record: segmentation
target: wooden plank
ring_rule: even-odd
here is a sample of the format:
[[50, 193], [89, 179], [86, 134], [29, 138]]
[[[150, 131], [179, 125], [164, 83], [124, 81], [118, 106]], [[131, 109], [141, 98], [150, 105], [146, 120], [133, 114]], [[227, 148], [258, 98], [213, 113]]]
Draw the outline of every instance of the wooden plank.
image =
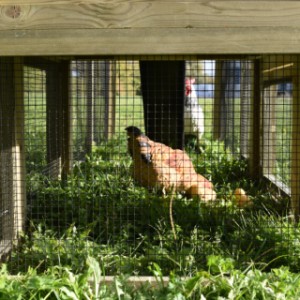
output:
[[23, 62], [22, 58], [16, 57], [14, 60], [14, 81], [15, 103], [15, 126], [14, 130], [15, 134], [15, 142], [13, 150], [14, 158], [14, 165], [13, 167], [14, 179], [14, 233], [13, 238], [17, 238], [24, 228], [25, 223], [26, 219], [26, 185], [25, 187], [26, 179], [25, 161], [24, 130], [24, 93], [23, 89], [24, 87], [23, 78], [24, 80], [23, 71]]
[[249, 145], [249, 170], [251, 178], [258, 178], [262, 175], [261, 160], [262, 151], [261, 144], [261, 97], [262, 93], [261, 92], [262, 88], [261, 75], [261, 61], [257, 58], [253, 63], [253, 86], [251, 91], [252, 95], [251, 108], [252, 115], [251, 120], [251, 129]]
[[293, 79], [293, 100], [292, 109], [293, 113], [292, 118], [293, 118], [292, 127], [292, 138], [291, 161], [291, 206], [297, 220], [299, 220], [300, 214], [300, 183], [299, 185], [300, 179], [300, 84], [299, 73], [300, 63], [299, 58], [295, 62], [294, 74]]
[[70, 62], [66, 61], [60, 64], [60, 73], [61, 89], [60, 89], [62, 100], [62, 146], [63, 144], [61, 155], [62, 153], [62, 178], [66, 178], [67, 174], [71, 171], [73, 156], [72, 134], [73, 130], [72, 125], [72, 111], [70, 91]]
[[170, 6], [170, 1], [121, 1], [64, 1], [56, 2], [46, 1], [42, 3], [29, 1], [11, 5], [1, 5], [0, 14], [0, 30], [19, 29], [37, 29], [100, 28], [213, 28], [217, 26], [221, 28], [274, 27], [283, 26], [290, 27], [300, 27], [300, 3], [296, 1], [278, 1], [270, 7], [270, 1], [195, 1], [172, 1]]
[[0, 31], [0, 51], [2, 56], [15, 56], [22, 55], [26, 56], [35, 55], [43, 56], [58, 55], [158, 55], [168, 54], [170, 55], [185, 54], [189, 55], [198, 54], [208, 55], [227, 54], [288, 53], [295, 53], [299, 52], [300, 46], [300, 39], [294, 38], [300, 35], [300, 28], [276, 27], [269, 27], [225, 28], [216, 27], [214, 28], [159, 28], [113, 29], [72, 29], [50, 30], [18, 30]]
[[214, 97], [213, 118], [213, 129], [214, 139], [220, 140], [223, 138], [221, 134], [221, 116], [222, 96], [223, 92], [222, 85], [222, 69], [223, 61], [219, 60], [217, 60], [215, 64], [215, 73], [214, 82], [215, 86], [214, 91]]
[[86, 89], [85, 87], [86, 101], [86, 132], [85, 145], [85, 149], [87, 153], [91, 153], [93, 144], [94, 144], [95, 138], [94, 140], [95, 134], [94, 130], [95, 128], [95, 74], [95, 68], [94, 66], [95, 62], [93, 61], [87, 61], [89, 62], [85, 62], [86, 67], [87, 77], [85, 83]]
[[[130, 276], [126, 278], [126, 281], [131, 287], [138, 288], [142, 286], [150, 286], [153, 288], [160, 288], [162, 284], [165, 288], [169, 283], [170, 281], [170, 277], [168, 276], [163, 276], [158, 278], [154, 276]], [[98, 284], [103, 285], [115, 285], [116, 276], [100, 276]], [[25, 276], [28, 276], [26, 275], [21, 275], [21, 273], [17, 274], [19, 275], [9, 275], [8, 278], [11, 282], [16, 280], [19, 281], [24, 280]], [[180, 279], [183, 281], [187, 281], [188, 280], [192, 278], [189, 276], [182, 276]], [[95, 282], [92, 278], [89, 280], [89, 284], [94, 287]], [[201, 280], [202, 284], [209, 284], [209, 280]]]
[[[288, 51], [293, 52], [297, 52], [300, 47], [300, 42], [294, 42], [296, 41], [289, 30], [285, 30], [281, 32], [286, 38], [279, 39], [277, 33], [280, 33], [280, 29], [276, 30], [272, 29], [263, 31], [259, 28], [254, 35], [249, 28], [242, 31], [235, 29], [225, 29], [221, 31], [218, 29], [207, 30], [199, 29], [182, 29], [162, 30], [158, 31], [153, 29], [140, 30], [83, 30], [38, 31], [29, 31], [10, 33], [12, 32], [0, 32], [0, 48], [2, 55], [61, 55], [66, 54], [73, 55], [105, 55], [109, 54], [113, 55], [130, 54], [136, 55], [145, 54], [196, 54], [200, 53], [205, 54], [230, 54], [234, 53], [239, 54], [245, 53], [249, 54], [253, 53], [280, 52], [284, 53]], [[300, 29], [293, 33], [300, 35]], [[18, 34], [18, 38], [14, 37]]]
[[[158, 279], [157, 277], [151, 276], [128, 276], [130, 277], [126, 278], [126, 282], [130, 285], [135, 288], [138, 288], [144, 285], [147, 285], [152, 287], [153, 288], [157, 288], [161, 287], [161, 285], [167, 286], [168, 285], [170, 281], [170, 277], [168, 276], [163, 276]], [[115, 276], [102, 276], [99, 283], [102, 284], [111, 285], [115, 284]], [[181, 277], [181, 281], [182, 279], [184, 281], [189, 279], [192, 277], [184, 276], [186, 277]], [[91, 279], [91, 284], [95, 283]], [[205, 281], [204, 279], [203, 284]]]
[[[13, 6], [18, 5], [63, 5], [67, 4], [72, 5], [79, 5], [83, 3], [83, 1], [81, 0], [17, 0], [13, 1]], [[85, 0], [84, 3], [87, 4], [109, 4], [113, 3], [116, 4], [120, 4], [126, 2], [136, 3], [141, 2], [151, 2], [151, 0]], [[156, 2], [173, 3], [175, 2], [180, 3], [186, 3], [188, 4], [192, 2], [196, 2], [196, 0], [155, 0]], [[209, 1], [212, 2], [221, 2], [221, 1], [234, 3], [247, 2], [251, 2], [248, 0], [219, 0], [217, 1]], [[261, 2], [266, 2], [264, 3], [272, 2], [291, 2], [295, 1], [296, 2], [300, 0], [291, 0], [287, 1], [279, 0], [265, 0]], [[10, 0], [1, 0], [1, 4], [4, 5], [12, 5], [12, 1]], [[210, 2], [208, 1], [200, 0], [197, 2]]]
[[130, 0], [100, 1], [92, 0], [83, 2], [73, 1], [30, 1], [14, 2], [13, 6], [6, 0], [0, 7], [0, 50], [2, 55], [86, 55], [149, 54], [187, 54], [206, 53], [211, 54], [232, 53], [298, 53], [300, 46], [300, 40], [295, 38], [300, 32], [300, 2], [294, 1], [277, 1], [270, 9], [270, 1], [209, 1], [205, 0], [197, 1], [144, 1]]
[[0, 60], [0, 86], [1, 90], [0, 105], [0, 117], [1, 121], [0, 126], [0, 141], [1, 139], [0, 148], [0, 256], [6, 254], [8, 250], [10, 250], [12, 246], [12, 241], [14, 234], [13, 228], [14, 212], [14, 186], [13, 181], [14, 179], [13, 174], [14, 155], [13, 151], [15, 120], [14, 116], [15, 106], [13, 101], [14, 97], [14, 85], [12, 84], [14, 71], [14, 63], [13, 58], [2, 58]]
[[116, 119], [116, 76], [117, 78], [116, 69], [116, 62], [114, 61], [110, 61], [109, 64], [109, 72], [108, 85], [109, 89], [108, 93], [108, 97], [107, 118], [107, 123], [106, 130], [105, 134], [107, 138], [111, 138], [114, 136], [115, 132], [115, 128], [116, 122], [115, 117]]
[[254, 71], [253, 62], [248, 60], [249, 61], [241, 61], [240, 92], [240, 152], [243, 157], [249, 158], [250, 146], [249, 148], [250, 143], [249, 142], [252, 136], [253, 126], [252, 119], [253, 121], [253, 107], [254, 75]]
[[52, 178], [60, 178], [61, 174], [62, 166], [62, 104], [61, 88], [60, 75], [60, 70], [59, 63], [53, 62], [49, 64], [45, 64], [41, 67], [46, 71], [46, 103], [47, 111], [46, 115], [47, 131], [47, 168], [48, 174], [46, 174]]

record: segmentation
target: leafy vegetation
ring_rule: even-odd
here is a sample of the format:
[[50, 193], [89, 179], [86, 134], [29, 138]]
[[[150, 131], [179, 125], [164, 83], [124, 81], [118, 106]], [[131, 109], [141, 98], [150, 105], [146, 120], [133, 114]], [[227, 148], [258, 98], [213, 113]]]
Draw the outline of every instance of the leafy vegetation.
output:
[[[140, 187], [131, 177], [131, 160], [127, 153], [123, 127], [133, 124], [142, 128], [143, 120], [141, 98], [134, 95], [139, 82], [134, 80], [130, 84], [133, 88], [122, 92], [116, 113], [117, 134], [113, 139], [93, 148], [93, 152], [74, 164], [72, 173], [65, 179], [49, 179], [43, 172], [46, 164], [45, 117], [36, 118], [36, 112], [40, 117], [44, 111], [41, 106], [38, 112], [28, 105], [26, 131], [27, 166], [28, 220], [26, 232], [0, 271], [0, 299], [295, 299], [299, 298], [300, 244], [300, 225], [293, 222], [289, 214], [288, 200], [268, 186], [265, 182], [256, 182], [247, 177], [247, 162], [225, 150], [223, 143], [210, 141], [209, 131], [204, 135], [207, 139], [203, 144], [203, 153], [197, 156], [191, 149], [190, 153], [197, 171], [213, 181], [218, 197], [217, 202], [205, 204], [178, 194], [174, 196], [173, 213], [177, 238], [172, 233], [169, 216], [169, 206], [170, 196]], [[154, 275], [158, 281], [155, 290], [146, 284], [137, 289], [126, 282], [129, 275]], [[232, 194], [236, 187], [244, 188], [254, 204], [242, 209], [238, 207]], [[206, 115], [206, 128], [212, 128], [212, 101], [201, 99]], [[278, 161], [278, 174], [283, 174], [282, 168], [289, 167], [289, 157], [282, 157], [282, 163]], [[106, 285], [99, 276], [115, 275], [114, 283]], [[75, 148], [84, 147], [84, 136], [78, 135]], [[39, 105], [44, 95], [38, 90], [36, 98]], [[83, 134], [85, 123], [74, 126]], [[169, 283], [163, 283], [163, 275], [170, 275]], [[289, 149], [289, 145], [280, 144], [278, 149]], [[130, 83], [120, 82], [125, 87]]]
[[[300, 227], [289, 218], [287, 201], [279, 195], [275, 197], [263, 183], [255, 182], [245, 177], [247, 166], [246, 162], [238, 159], [216, 143], [205, 144], [205, 152], [200, 156], [190, 153], [198, 171], [213, 178], [218, 195], [217, 203], [203, 204], [196, 199], [188, 200], [182, 195], [175, 195], [173, 211], [177, 236], [175, 241], [169, 221], [169, 198], [156, 191], [149, 191], [137, 185], [130, 176], [131, 161], [126, 153], [126, 141], [120, 139], [98, 147], [82, 161], [75, 164], [72, 174], [65, 180], [51, 180], [38, 172], [32, 171], [28, 177], [29, 220], [27, 233], [12, 253], [10, 258], [2, 268], [1, 279], [0, 299], [98, 299], [184, 299], [294, 299], [299, 297]], [[254, 205], [244, 209], [238, 208], [231, 194], [236, 186], [242, 187], [249, 193]], [[138, 289], [127, 282], [127, 275], [156, 275], [158, 286], [154, 289], [147, 283]], [[114, 283], [108, 285], [101, 282], [100, 275], [115, 275]], [[162, 275], [170, 275], [170, 283], [163, 283]], [[19, 274], [13, 281], [10, 274]], [[96, 280], [96, 285], [91, 284], [91, 280]]]
[[71, 299], [75, 300], [84, 299], [88, 300], [95, 299], [104, 299], [108, 300], [121, 299], [234, 299], [298, 299], [300, 295], [300, 275], [292, 273], [286, 268], [282, 267], [268, 272], [263, 272], [252, 265], [243, 270], [236, 269], [232, 260], [213, 255], [208, 257], [207, 270], [200, 271], [192, 277], [183, 278], [171, 272], [168, 283], [164, 281], [161, 268], [155, 263], [150, 265], [149, 269], [156, 278], [156, 287], [154, 288], [148, 283], [141, 284], [138, 288], [128, 282], [128, 277], [124, 275], [115, 276], [110, 284], [106, 283], [98, 261], [92, 257], [86, 257], [82, 273], [75, 273], [67, 267], [57, 266], [49, 268], [41, 275], [34, 269], [30, 268], [26, 274], [12, 278], [8, 272], [6, 265], [2, 265], [0, 272], [0, 299]]
[[[196, 276], [199, 271], [207, 269], [209, 255], [216, 255], [232, 261], [237, 270], [244, 270], [251, 266], [267, 271], [284, 266], [289, 267], [291, 271], [298, 272], [300, 268], [299, 254], [299, 238], [300, 228], [289, 219], [287, 200], [270, 192], [265, 184], [254, 182], [245, 177], [247, 164], [226, 151], [221, 152], [219, 144], [212, 143], [207, 145], [201, 157], [190, 154], [198, 171], [207, 176], [211, 175], [218, 195], [218, 202], [209, 204], [200, 203], [197, 199], [188, 200], [182, 195], [175, 195], [173, 211], [177, 236], [175, 241], [169, 221], [169, 198], [156, 191], [149, 191], [137, 185], [130, 175], [131, 160], [126, 153], [126, 139], [115, 141], [95, 148], [92, 154], [87, 156], [85, 160], [74, 165], [72, 174], [65, 180], [52, 180], [38, 173], [28, 175], [29, 214], [28, 233], [13, 253], [8, 263], [8, 268], [12, 273], [21, 271], [25, 272], [29, 266], [39, 272], [43, 272], [55, 266], [68, 267], [73, 272], [78, 273], [84, 271], [84, 263], [89, 256], [94, 257], [98, 261], [103, 274], [151, 274], [148, 267], [153, 263], [158, 264], [164, 274], [173, 273], [182, 276]], [[232, 191], [238, 186], [246, 189], [253, 202], [253, 207], [241, 209], [233, 202]]]

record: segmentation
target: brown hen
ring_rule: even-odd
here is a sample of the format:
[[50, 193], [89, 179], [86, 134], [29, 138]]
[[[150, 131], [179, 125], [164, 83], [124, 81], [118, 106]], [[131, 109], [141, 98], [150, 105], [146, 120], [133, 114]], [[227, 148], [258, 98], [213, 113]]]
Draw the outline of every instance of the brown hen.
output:
[[215, 200], [216, 196], [212, 183], [204, 177], [196, 172], [190, 159], [186, 152], [178, 149], [173, 149], [164, 144], [153, 141], [143, 134], [139, 128], [132, 126], [126, 128], [128, 139], [128, 150], [133, 160], [133, 178], [143, 186], [149, 188], [153, 188], [155, 187], [167, 192], [177, 191], [180, 192], [184, 192], [188, 197], [192, 197], [196, 195], [202, 200], [206, 201]]

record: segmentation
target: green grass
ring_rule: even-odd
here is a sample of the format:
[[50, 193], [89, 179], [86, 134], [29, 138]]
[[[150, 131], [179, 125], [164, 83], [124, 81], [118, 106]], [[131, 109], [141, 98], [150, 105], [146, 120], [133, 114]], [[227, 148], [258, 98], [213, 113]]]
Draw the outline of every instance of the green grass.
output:
[[37, 273], [35, 269], [29, 269], [27, 273], [21, 276], [12, 278], [3, 264], [0, 273], [0, 299], [81, 299], [104, 299], [108, 300], [121, 299], [233, 299], [279, 299], [292, 300], [300, 298], [300, 276], [291, 272], [286, 268], [282, 267], [268, 272], [263, 272], [250, 265], [244, 270], [235, 269], [233, 260], [214, 255], [207, 258], [207, 271], [200, 271], [192, 277], [184, 279], [174, 273], [170, 273], [170, 279], [169, 283], [164, 283], [162, 269], [156, 264], [150, 264], [149, 269], [156, 279], [157, 284], [155, 288], [146, 283], [137, 288], [127, 282], [127, 275], [116, 276], [111, 284], [105, 284], [101, 278], [102, 272], [98, 260], [89, 256], [83, 263], [84, 267], [81, 273], [75, 273], [67, 267], [59, 266], [49, 268], [42, 274]]
[[[299, 246], [300, 227], [289, 218], [288, 200], [277, 194], [263, 182], [256, 182], [247, 177], [247, 163], [224, 149], [224, 143], [211, 141], [212, 119], [212, 99], [200, 99], [206, 118], [206, 131], [203, 143], [204, 152], [200, 155], [189, 153], [198, 172], [213, 180], [218, 197], [217, 203], [210, 205], [200, 203], [197, 199], [189, 200], [179, 194], [175, 196], [173, 212], [178, 240], [174, 239], [169, 219], [169, 198], [156, 191], [148, 191], [133, 181], [130, 171], [131, 161], [126, 148], [125, 126], [133, 125], [144, 128], [141, 97], [118, 97], [116, 116], [116, 134], [114, 138], [93, 148], [93, 152], [81, 161], [75, 163], [72, 173], [64, 180], [51, 180], [42, 174], [46, 164], [46, 150], [44, 109], [28, 106], [26, 128], [28, 216], [27, 231], [7, 262], [7, 269], [2, 269], [3, 295], [0, 288], [0, 299], [4, 299], [13, 287], [26, 299], [40, 299], [44, 297], [58, 299], [75, 294], [80, 299], [94, 299], [99, 292], [104, 299], [130, 299], [130, 295], [135, 295], [137, 299], [167, 299], [187, 299], [191, 297], [213, 299], [220, 297], [227, 299], [275, 299], [280, 296], [284, 299], [295, 299], [299, 297], [300, 245]], [[288, 172], [282, 171], [289, 168], [289, 144], [284, 142], [289, 139], [289, 125], [284, 118], [279, 118], [282, 111], [278, 109], [278, 126], [277, 139], [283, 143], [277, 144], [277, 175], [288, 183]], [[153, 290], [146, 286], [138, 290], [133, 290], [126, 283], [126, 275], [156, 275], [159, 282], [161, 275], [171, 275], [170, 285]], [[93, 290], [88, 290], [87, 278], [95, 273], [118, 275], [112, 288], [103, 285]], [[245, 189], [253, 202], [253, 207], [238, 209], [231, 195], [236, 186]], [[79, 133], [84, 131], [86, 124], [75, 126], [78, 145], [84, 149], [83, 138]], [[19, 272], [26, 276], [12, 283], [6, 278]], [[180, 276], [193, 276], [187, 281], [181, 280]], [[90, 298], [84, 297], [83, 292], [90, 293]], [[77, 290], [80, 283], [82, 291]]]
[[[289, 219], [287, 201], [279, 196], [275, 198], [264, 184], [254, 182], [245, 176], [247, 164], [225, 151], [221, 152], [219, 143], [208, 144], [202, 156], [190, 154], [198, 171], [206, 176], [211, 177], [218, 195], [218, 200], [213, 206], [200, 203], [197, 199], [189, 200], [182, 195], [175, 195], [173, 212], [178, 240], [174, 240], [169, 219], [168, 199], [154, 191], [148, 191], [134, 182], [130, 174], [131, 161], [126, 152], [126, 137], [95, 148], [93, 154], [86, 157], [85, 161], [77, 163], [67, 180], [52, 180], [42, 175], [28, 176], [27, 186], [30, 202], [28, 206], [28, 235], [24, 237], [24, 241], [10, 259], [10, 271], [26, 271], [29, 265], [42, 271], [56, 265], [68, 266], [75, 272], [82, 269], [82, 263], [88, 255], [94, 256], [98, 261], [103, 263], [103, 271], [107, 274], [149, 274], [148, 267], [151, 262], [159, 264], [165, 275], [173, 271], [181, 275], [194, 275], [201, 270], [206, 268], [208, 255], [218, 255], [232, 259], [238, 268], [243, 269], [252, 264], [260, 268], [268, 269], [285, 265], [298, 272], [300, 267], [299, 260], [299, 244], [297, 236], [300, 232]], [[243, 187], [250, 196], [254, 203], [253, 207], [241, 211], [234, 203], [231, 194], [236, 187]]]
[[[35, 100], [29, 101], [25, 108], [26, 119], [25, 120], [25, 130], [26, 134], [25, 139], [27, 158], [26, 160], [28, 173], [36, 169], [39, 171], [46, 166], [46, 118], [45, 95], [39, 91], [29, 93], [27, 98]], [[265, 166], [272, 166], [268, 171], [285, 184], [290, 187], [291, 154], [291, 98], [277, 97], [274, 106], [274, 116], [276, 117], [275, 148], [273, 151], [275, 159], [274, 162], [268, 161], [264, 162]], [[144, 130], [144, 126], [143, 105], [141, 97], [136, 95], [134, 90], [128, 96], [118, 95], [116, 103], [116, 130], [115, 139], [122, 139], [124, 134], [124, 129], [128, 126], [134, 125]], [[74, 105], [72, 118], [73, 126], [73, 133], [74, 157], [81, 157], [84, 152], [87, 127], [85, 103], [86, 98], [73, 98]], [[240, 99], [236, 99], [233, 104], [234, 112], [227, 124], [232, 124], [232, 128], [225, 141], [231, 151], [236, 154], [240, 154]], [[199, 99], [199, 102], [203, 109], [205, 117], [205, 131], [204, 138], [208, 141], [212, 139], [213, 125], [213, 99]], [[97, 130], [99, 134], [98, 140], [103, 140], [104, 124], [102, 124], [104, 117], [104, 108], [100, 105], [104, 100], [98, 99], [96, 108], [98, 109]], [[79, 156], [75, 153], [81, 152]]]

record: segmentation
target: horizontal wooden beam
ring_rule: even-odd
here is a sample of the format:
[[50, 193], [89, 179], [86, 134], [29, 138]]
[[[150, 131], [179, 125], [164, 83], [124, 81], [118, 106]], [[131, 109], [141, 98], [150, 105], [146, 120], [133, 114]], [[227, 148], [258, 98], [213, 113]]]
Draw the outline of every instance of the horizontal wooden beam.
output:
[[158, 30], [153, 28], [121, 29], [72, 29], [50, 30], [22, 30], [0, 31], [0, 52], [2, 56], [55, 55], [121, 55], [123, 54], [134, 55], [191, 54], [246, 54], [269, 53], [298, 53], [300, 48], [300, 39], [296, 39], [295, 36], [300, 36], [300, 28], [294, 28], [292, 32], [289, 28], [280, 28], [221, 28], [199, 29], [191, 28], [162, 28]]
[[[170, 277], [168, 276], [159, 277], [159, 278], [152, 276], [128, 276], [130, 277], [126, 278], [126, 283], [130, 286], [137, 288], [138, 288], [144, 285], [150, 286], [153, 288], [157, 288], [161, 287], [161, 285], [167, 286], [170, 281]], [[99, 281], [98, 283], [103, 285], [107, 285], [109, 286], [115, 283], [116, 276], [101, 276]], [[17, 275], [11, 275], [10, 274], [9, 279], [13, 281], [16, 280], [24, 280], [26, 276], [19, 274]], [[182, 277], [180, 278], [182, 281], [186, 281], [192, 278], [190, 277]], [[90, 282], [91, 285], [95, 283], [93, 279], [91, 279]], [[205, 284], [206, 280], [204, 280]]]
[[0, 55], [113, 55], [130, 54], [134, 55], [157, 54], [235, 54], [280, 53], [298, 53], [300, 48], [300, 40], [296, 37], [300, 35], [300, 1], [219, 1], [200, 0], [196, 1], [178, 0], [159, 0], [155, 1], [137, 0], [92, 0], [82, 1], [74, 0], [48, 1], [44, 0], [16, 1], [11, 6], [11, 1], [3, 0], [0, 7]]
[[132, 28], [213, 28], [278, 27], [299, 27], [300, 1], [278, 1], [271, 5], [269, 1], [209, 1], [205, 0], [183, 1], [176, 0], [170, 1], [140, 1], [132, 0], [126, 1], [112, 0], [109, 1], [27, 1], [8, 3], [0, 5], [0, 30], [21, 29], [57, 29], [80, 28], [113, 28], [117, 29]]

